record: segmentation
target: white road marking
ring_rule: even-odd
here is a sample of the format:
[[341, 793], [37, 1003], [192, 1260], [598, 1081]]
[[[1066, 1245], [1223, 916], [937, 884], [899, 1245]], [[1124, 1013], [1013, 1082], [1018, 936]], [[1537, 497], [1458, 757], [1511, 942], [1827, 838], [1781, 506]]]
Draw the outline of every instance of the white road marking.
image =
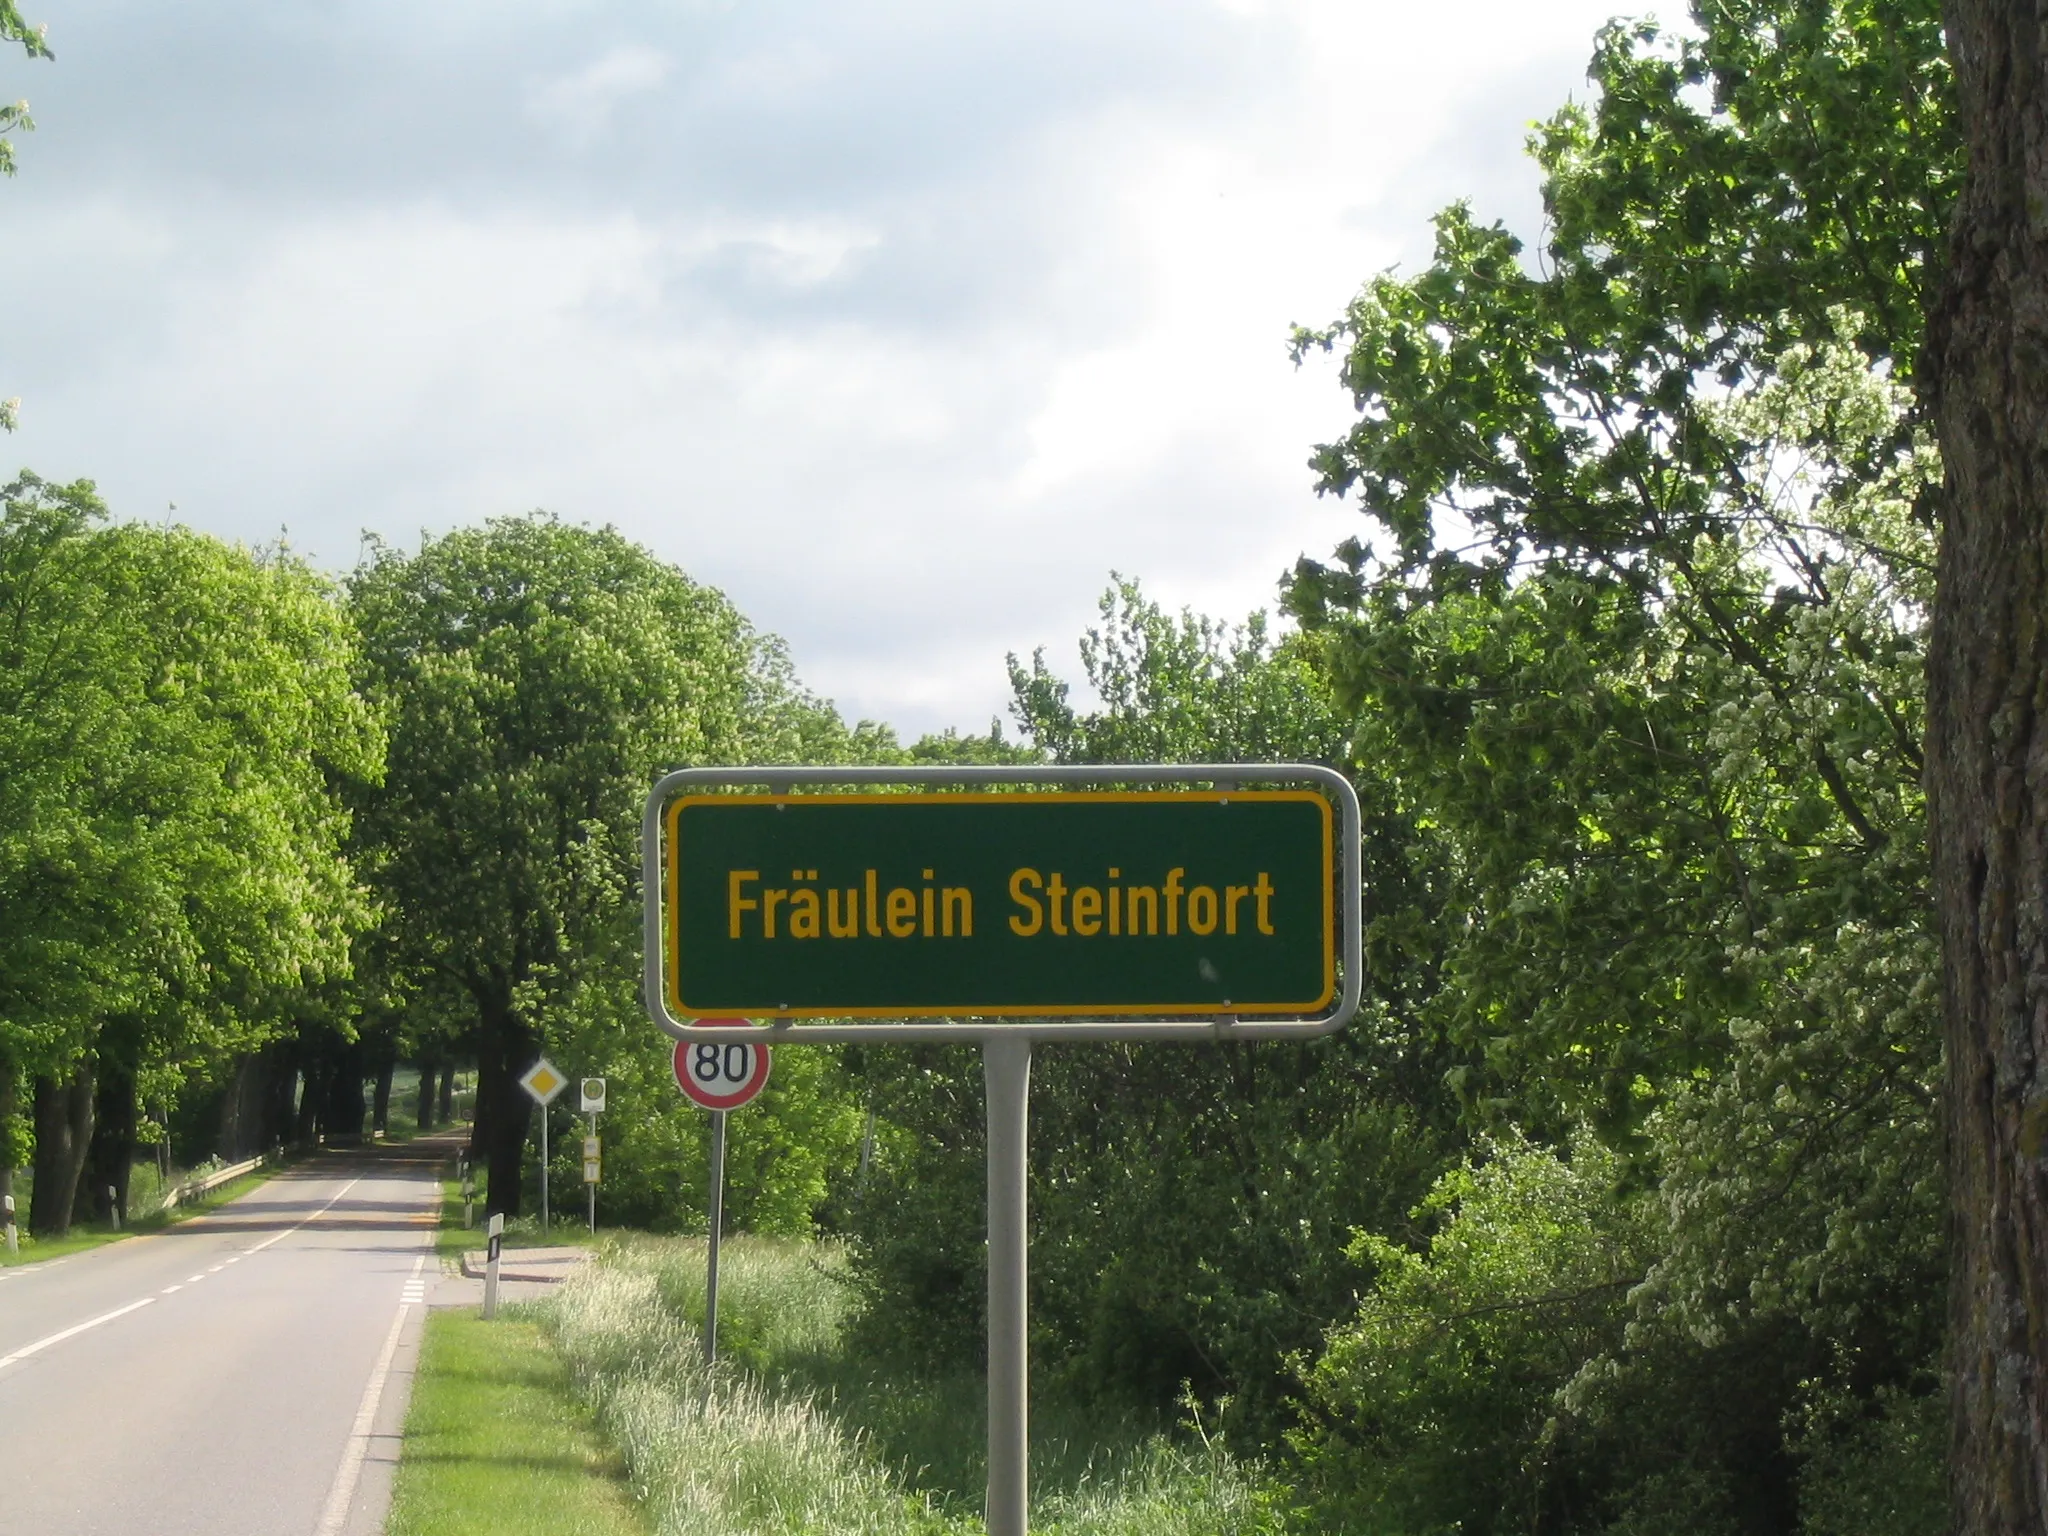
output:
[[0, 1369], [32, 1356], [53, 1345], [153, 1303], [158, 1298], [151, 1296], [133, 1302], [35, 1341], [5, 1356], [0, 1356]]
[[168, 1295], [177, 1292], [183, 1288], [183, 1283], [178, 1283], [166, 1287], [158, 1294], [163, 1295]]
[[338, 1536], [344, 1527], [368, 1451], [375, 1417], [405, 1322], [414, 1303], [413, 1294], [423, 1283], [420, 1278], [426, 1257], [424, 1253], [417, 1258], [390, 1329], [361, 1399], [346, 1448], [314, 1536]]
[[261, 1252], [286, 1237], [292, 1235], [325, 1214], [361, 1180], [360, 1176], [348, 1183], [319, 1211], [294, 1227], [280, 1232], [244, 1252], [243, 1257]]
[[[0, 1369], [32, 1356], [57, 1343], [153, 1303], [159, 1296], [151, 1295], [40, 1339], [10, 1354], [0, 1357]], [[292, 1228], [279, 1232], [244, 1253], [260, 1252], [282, 1239], [302, 1229], [325, 1214], [362, 1179], [358, 1176], [347, 1184], [320, 1210]], [[171, 1286], [159, 1294], [167, 1294], [204, 1279], [206, 1274], [194, 1274], [179, 1285]]]

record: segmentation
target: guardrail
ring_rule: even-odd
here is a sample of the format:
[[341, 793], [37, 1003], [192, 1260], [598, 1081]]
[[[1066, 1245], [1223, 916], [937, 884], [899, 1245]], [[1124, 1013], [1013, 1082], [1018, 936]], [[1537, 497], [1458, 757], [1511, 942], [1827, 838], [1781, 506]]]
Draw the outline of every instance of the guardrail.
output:
[[259, 1155], [253, 1158], [223, 1167], [202, 1176], [188, 1178], [166, 1193], [160, 1209], [168, 1211], [187, 1201], [198, 1197], [225, 1183], [259, 1169], [275, 1159], [267, 1155]]

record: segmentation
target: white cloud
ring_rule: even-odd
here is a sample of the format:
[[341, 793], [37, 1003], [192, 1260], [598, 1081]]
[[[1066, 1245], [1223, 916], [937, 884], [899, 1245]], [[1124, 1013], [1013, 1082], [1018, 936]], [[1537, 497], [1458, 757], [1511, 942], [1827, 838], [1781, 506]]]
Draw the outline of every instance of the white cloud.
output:
[[[0, 251], [10, 325], [0, 391], [27, 397], [15, 456], [51, 474], [97, 476], [121, 511], [154, 516], [170, 499], [197, 525], [260, 540], [284, 525], [320, 560], [346, 565], [365, 526], [395, 540], [537, 505], [622, 529], [732, 595], [758, 624], [787, 634], [804, 678], [857, 713], [918, 729], [981, 725], [1004, 704], [1003, 653], [1043, 645], [1064, 666], [1112, 567], [1141, 578], [1159, 599], [1241, 617], [1299, 554], [1327, 552], [1357, 519], [1311, 494], [1305, 457], [1349, 417], [1326, 363], [1297, 372], [1286, 357], [1287, 325], [1327, 321], [1373, 270], [1427, 255], [1426, 213], [1471, 190], [1530, 223], [1535, 177], [1519, 160], [1523, 123], [1574, 91], [1606, 1], [1184, 5], [896, 4], [648, 9], [623, 22], [565, 3], [514, 45], [489, 7], [445, 13], [406, 72], [249, 26], [234, 70], [185, 95], [155, 80], [149, 33], [81, 39], [45, 78], [25, 176], [4, 190], [14, 236]], [[365, 94], [388, 104], [349, 121], [405, 124], [403, 137], [320, 160], [338, 110]], [[90, 142], [63, 138], [86, 105], [121, 119]], [[91, 75], [108, 49], [134, 47], [133, 77]], [[160, 162], [154, 126], [184, 147]], [[82, 79], [77, 112], [53, 87]]]
[[544, 127], [563, 130], [577, 143], [586, 144], [599, 138], [610, 125], [616, 109], [623, 101], [655, 90], [672, 74], [673, 61], [666, 52], [642, 45], [625, 45], [614, 48], [584, 67], [534, 86], [528, 97], [528, 113]]

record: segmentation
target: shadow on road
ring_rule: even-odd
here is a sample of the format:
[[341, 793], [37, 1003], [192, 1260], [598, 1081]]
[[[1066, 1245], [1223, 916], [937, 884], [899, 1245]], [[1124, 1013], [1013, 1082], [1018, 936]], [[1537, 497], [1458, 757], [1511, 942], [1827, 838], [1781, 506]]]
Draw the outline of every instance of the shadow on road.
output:
[[[323, 1149], [229, 1204], [164, 1229], [161, 1235], [168, 1237], [282, 1230], [302, 1226], [321, 1231], [378, 1231], [436, 1225], [440, 1206], [435, 1179], [466, 1141], [466, 1133], [441, 1133], [394, 1146], [371, 1144], [343, 1149]], [[331, 1192], [334, 1181], [367, 1178], [416, 1180], [425, 1187], [416, 1201], [349, 1193], [336, 1201]]]

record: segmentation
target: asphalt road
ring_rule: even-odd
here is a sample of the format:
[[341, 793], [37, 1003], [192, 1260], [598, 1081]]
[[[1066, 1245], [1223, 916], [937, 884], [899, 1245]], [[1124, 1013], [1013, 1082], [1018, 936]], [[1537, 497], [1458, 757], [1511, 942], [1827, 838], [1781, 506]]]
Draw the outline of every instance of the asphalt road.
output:
[[201, 1219], [44, 1265], [0, 1272], [0, 1527], [43, 1536], [366, 1536], [381, 1528], [392, 1450], [435, 1263], [432, 1250], [441, 1144], [319, 1155]]

